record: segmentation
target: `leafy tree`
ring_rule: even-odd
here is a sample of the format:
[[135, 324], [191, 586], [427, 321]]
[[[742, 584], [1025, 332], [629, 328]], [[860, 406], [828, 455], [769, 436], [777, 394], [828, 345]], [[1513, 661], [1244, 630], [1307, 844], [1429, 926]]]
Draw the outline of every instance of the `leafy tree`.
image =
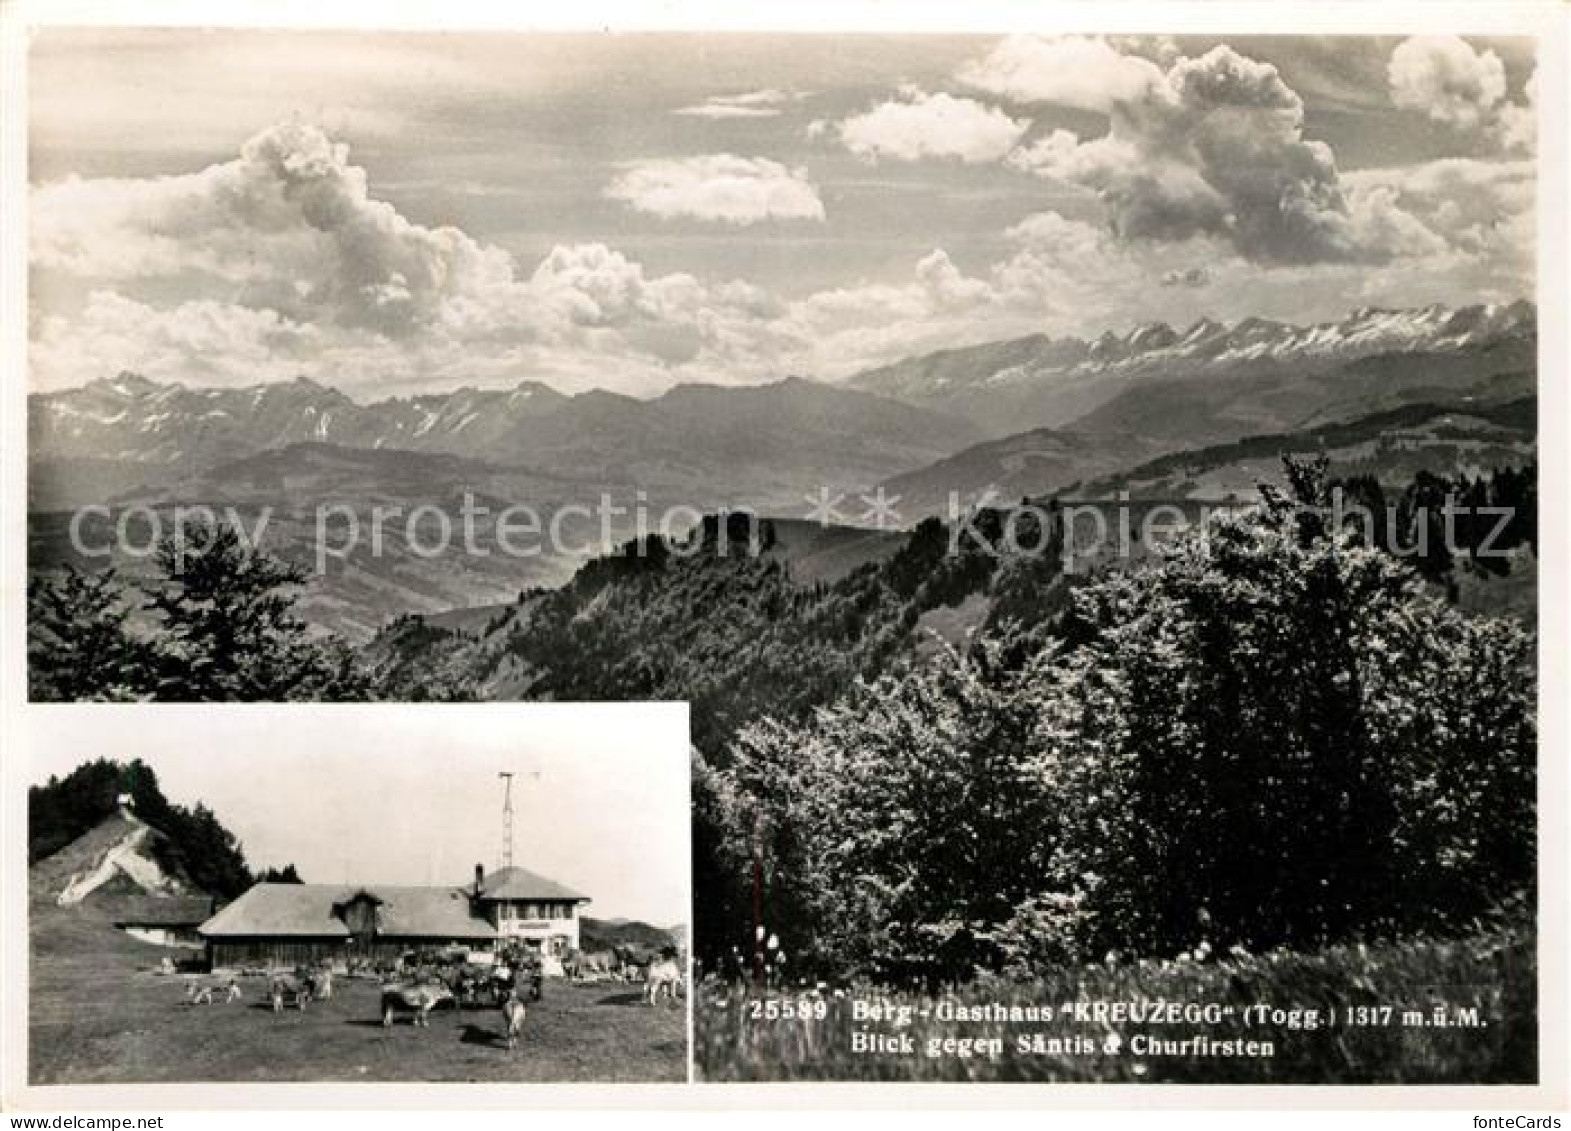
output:
[[945, 662], [897, 679], [888, 677], [862, 687], [800, 728], [765, 721], [741, 732], [733, 750], [732, 778], [748, 802], [735, 810], [765, 843], [769, 923], [786, 945], [819, 969], [857, 970], [885, 980], [933, 983], [967, 977], [978, 967], [998, 965], [999, 953], [991, 934], [1040, 888], [1054, 825], [1054, 800], [1024, 776], [1033, 716], [1018, 679], [985, 650], [969, 662], [950, 652]]
[[[1081, 615], [1097, 628], [1091, 641], [1062, 655], [1045, 655], [1037, 670], [1043, 710], [1039, 771], [1052, 790], [1069, 800], [1051, 891], [1085, 890], [1097, 915], [1093, 944], [1168, 952], [1200, 938], [1251, 945], [1315, 942], [1366, 931], [1445, 926], [1484, 910], [1489, 899], [1531, 883], [1533, 770], [1536, 752], [1531, 641], [1515, 624], [1467, 618], [1441, 602], [1396, 561], [1326, 528], [1323, 468], [1289, 464], [1292, 496], [1268, 492], [1265, 506], [1249, 515], [1221, 517], [1150, 570], [1108, 576], [1081, 593]], [[1504, 831], [1489, 813], [1512, 813], [1514, 827]]]
[[268, 867], [255, 878], [257, 883], [273, 883], [300, 884], [304, 882], [293, 864], [289, 863], [282, 868]]

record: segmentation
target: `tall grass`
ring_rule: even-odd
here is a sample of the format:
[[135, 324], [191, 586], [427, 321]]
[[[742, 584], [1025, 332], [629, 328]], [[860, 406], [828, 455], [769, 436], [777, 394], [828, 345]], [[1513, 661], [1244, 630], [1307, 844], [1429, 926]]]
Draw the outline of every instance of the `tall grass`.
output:
[[[695, 999], [695, 1059], [702, 1077], [712, 1080], [937, 1080], [1309, 1084], [1529, 1083], [1537, 1079], [1536, 964], [1531, 930], [1494, 929], [1451, 940], [1426, 939], [1332, 947], [1312, 953], [1279, 952], [1064, 968], [1029, 984], [987, 978], [937, 995], [888, 989], [869, 984], [762, 991], [743, 984], [709, 980]], [[1249, 1008], [1260, 1004], [1321, 1012], [1316, 1030], [1269, 1023], [1246, 1028], [1238, 1014], [1217, 1024], [1148, 1025], [1078, 1020], [1071, 1015], [1039, 1023], [940, 1020], [916, 1015], [907, 1026], [852, 1021], [852, 1003], [857, 1000], [930, 1009], [942, 1000], [974, 1005], [1060, 1005], [1065, 1002], [1129, 1002], [1158, 1000]], [[1273, 1042], [1271, 1057], [1135, 1056], [1128, 1042], [1139, 1033], [1170, 1039], [1204, 1036]], [[1097, 1051], [1087, 1055], [1021, 1055], [1013, 1049], [1017, 1035], [1035, 1032], [1089, 1038]], [[924, 1056], [929, 1039], [1002, 1036], [1001, 1057]], [[913, 1037], [916, 1055], [851, 1053], [852, 1029]], [[753, 1013], [770, 999], [823, 1009], [824, 1020], [754, 1018]], [[1347, 1009], [1358, 1006], [1393, 1007], [1385, 1024], [1349, 1026]], [[1433, 1027], [1436, 1006], [1453, 1022], [1466, 1019], [1460, 1011], [1475, 1008], [1478, 1024]], [[1425, 1025], [1402, 1024], [1407, 1010], [1422, 1010]], [[1112, 1056], [1103, 1051], [1109, 1035], [1123, 1042]]]

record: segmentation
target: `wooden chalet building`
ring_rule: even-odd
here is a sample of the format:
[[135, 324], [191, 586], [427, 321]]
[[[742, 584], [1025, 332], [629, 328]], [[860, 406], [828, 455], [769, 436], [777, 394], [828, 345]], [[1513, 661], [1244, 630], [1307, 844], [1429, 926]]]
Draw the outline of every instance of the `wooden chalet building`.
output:
[[577, 909], [589, 899], [522, 868], [508, 868], [488, 876], [477, 866], [474, 884], [466, 887], [262, 883], [256, 885], [199, 927], [212, 967], [256, 966], [275, 967], [328, 962], [340, 967], [361, 959], [377, 963], [392, 961], [408, 951], [457, 947], [488, 952], [505, 940], [516, 939], [552, 958], [579, 943]]

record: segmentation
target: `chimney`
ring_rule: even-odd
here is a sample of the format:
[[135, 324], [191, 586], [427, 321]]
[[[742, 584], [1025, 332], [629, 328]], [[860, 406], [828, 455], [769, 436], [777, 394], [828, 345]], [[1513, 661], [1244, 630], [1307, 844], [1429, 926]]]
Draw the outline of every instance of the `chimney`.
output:
[[484, 891], [484, 872], [482, 864], [476, 863], [474, 873], [474, 894], [476, 898], [480, 897]]

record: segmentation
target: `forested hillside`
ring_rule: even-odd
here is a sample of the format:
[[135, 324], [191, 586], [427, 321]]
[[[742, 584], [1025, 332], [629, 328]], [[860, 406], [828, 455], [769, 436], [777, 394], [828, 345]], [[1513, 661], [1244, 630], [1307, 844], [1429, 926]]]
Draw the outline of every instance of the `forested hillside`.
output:
[[121, 795], [129, 795], [134, 816], [163, 835], [150, 842], [164, 869], [186, 876], [200, 891], [229, 900], [247, 889], [254, 879], [239, 842], [210, 809], [200, 802], [190, 807], [168, 801], [152, 768], [138, 758], [125, 763], [102, 758], [83, 764], [64, 777], [51, 777], [47, 783], [28, 790], [28, 858], [30, 865], [60, 850], [117, 813]]
[[[987, 553], [976, 538], [961, 539], [961, 554], [949, 555], [949, 530], [935, 520], [923, 523], [891, 557], [856, 568], [835, 582], [798, 583], [789, 564], [771, 553], [773, 524], [759, 523], [760, 554], [748, 550], [748, 525], [736, 518], [727, 550], [719, 550], [711, 523], [707, 548], [679, 555], [658, 540], [627, 544], [617, 556], [592, 562], [564, 589], [526, 594], [476, 636], [434, 628], [413, 616], [391, 626], [370, 650], [379, 687], [390, 698], [686, 699], [692, 702], [694, 742], [702, 751], [720, 751], [738, 726], [761, 715], [797, 715], [834, 697], [853, 679], [904, 663], [923, 614], [995, 584], [1003, 597], [1017, 573], [1038, 574], [1030, 614], [1038, 619], [1052, 610], [1057, 555], [1048, 553], [1035, 562], [1004, 563]], [[1003, 516], [994, 512], [977, 521], [988, 540], [998, 539]]]

